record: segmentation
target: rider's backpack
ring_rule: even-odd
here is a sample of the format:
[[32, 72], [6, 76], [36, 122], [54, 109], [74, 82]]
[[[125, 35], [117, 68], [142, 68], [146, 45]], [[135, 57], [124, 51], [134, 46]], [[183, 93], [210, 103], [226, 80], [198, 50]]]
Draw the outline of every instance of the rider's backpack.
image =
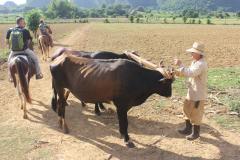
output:
[[10, 36], [10, 47], [12, 51], [23, 51], [24, 49], [24, 45], [23, 34], [23, 30], [18, 28], [14, 28], [11, 33]]

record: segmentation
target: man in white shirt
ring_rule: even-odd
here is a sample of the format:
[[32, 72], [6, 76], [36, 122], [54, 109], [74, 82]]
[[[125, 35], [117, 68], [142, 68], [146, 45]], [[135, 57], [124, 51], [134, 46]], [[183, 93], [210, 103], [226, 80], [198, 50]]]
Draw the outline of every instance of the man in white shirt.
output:
[[191, 54], [193, 60], [191, 66], [189, 67], [185, 67], [179, 59], [175, 59], [175, 65], [179, 66], [179, 68], [176, 72], [176, 75], [179, 76], [187, 77], [188, 79], [187, 85], [188, 89], [187, 95], [185, 100], [184, 103], [183, 109], [184, 117], [186, 124], [185, 128], [177, 131], [180, 132], [178, 133], [189, 135], [185, 137], [189, 140], [194, 140], [198, 138], [200, 134], [200, 126], [204, 112], [204, 104], [206, 100], [207, 96], [207, 71], [208, 67], [206, 62], [204, 58], [205, 57], [204, 48], [204, 44], [202, 43], [194, 42], [193, 47], [185, 51]]

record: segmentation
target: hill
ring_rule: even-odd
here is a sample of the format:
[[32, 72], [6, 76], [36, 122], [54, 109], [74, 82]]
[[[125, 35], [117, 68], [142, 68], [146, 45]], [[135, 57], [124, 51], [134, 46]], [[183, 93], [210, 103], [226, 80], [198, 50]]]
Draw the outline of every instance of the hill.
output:
[[175, 11], [173, 10], [177, 10], [190, 9], [188, 8], [195, 9], [201, 9], [214, 10], [218, 10], [218, 9], [226, 11], [236, 11], [240, 10], [240, 5], [239, 0], [160, 0], [158, 1], [161, 9]]
[[[141, 6], [155, 8], [159, 8], [161, 9], [173, 11], [178, 10], [182, 10], [187, 8], [198, 9], [203, 9], [214, 10], [221, 9], [227, 11], [239, 11], [240, 9], [240, 5], [239, 0], [188, 0], [69, 0], [80, 7], [87, 8], [94, 8], [99, 7], [103, 4], [111, 5], [118, 4], [127, 4], [133, 6], [131, 7]], [[50, 2], [52, 0], [27, 0], [27, 5], [29, 6], [36, 7], [40, 7], [47, 6]]]
[[6, 8], [11, 7], [17, 7], [17, 4], [11, 1], [8, 1], [6, 2], [2, 5], [0, 6], [4, 7], [8, 7]]

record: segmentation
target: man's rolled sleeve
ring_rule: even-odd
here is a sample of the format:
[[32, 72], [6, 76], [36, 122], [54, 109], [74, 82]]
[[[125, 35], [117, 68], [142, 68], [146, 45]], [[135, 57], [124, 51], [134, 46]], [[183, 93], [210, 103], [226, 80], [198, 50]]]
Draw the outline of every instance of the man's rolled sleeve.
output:
[[201, 66], [196, 64], [188, 68], [186, 67], [181, 67], [180, 70], [181, 74], [182, 74], [186, 77], [195, 77], [201, 74], [202, 68], [200, 67]]
[[9, 40], [10, 36], [12, 30], [8, 30], [6, 35], [6, 39]]

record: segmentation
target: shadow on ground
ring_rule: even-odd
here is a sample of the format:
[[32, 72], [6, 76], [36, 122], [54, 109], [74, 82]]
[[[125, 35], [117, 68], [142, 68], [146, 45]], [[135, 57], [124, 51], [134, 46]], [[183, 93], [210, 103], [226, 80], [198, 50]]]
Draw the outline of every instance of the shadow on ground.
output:
[[[187, 160], [198, 159], [205, 160], [201, 157], [189, 157], [158, 148], [155, 144], [143, 144], [140, 140], [132, 139], [137, 146], [141, 145], [143, 147], [132, 149], [127, 149], [124, 145], [122, 140], [122, 144], [115, 143], [111, 143], [107, 141], [103, 140], [104, 137], [111, 136], [119, 138], [118, 126], [118, 122], [117, 118], [116, 113], [104, 113], [100, 116], [93, 115], [94, 110], [89, 110], [90, 107], [82, 108], [80, 104], [76, 101], [70, 100], [69, 105], [66, 110], [66, 114], [68, 125], [70, 129], [70, 135], [80, 140], [93, 145], [97, 147], [106, 153], [120, 159], [148, 159], [155, 160], [153, 159], [176, 160]], [[178, 128], [183, 124], [174, 124], [149, 120], [140, 119], [136, 117], [132, 116], [128, 116], [129, 124], [129, 133], [138, 135], [154, 135], [158, 136], [160, 135], [164, 135], [169, 138], [185, 138], [177, 133], [176, 132], [176, 128]], [[208, 143], [213, 145], [219, 149], [220, 159], [238, 159], [239, 150], [239, 146], [231, 144], [223, 139], [220, 133], [216, 131], [215, 129], [210, 126], [205, 124], [203, 127], [202, 133], [206, 132], [211, 134], [214, 138], [215, 139], [206, 138], [201, 136], [201, 141], [204, 143]], [[50, 105], [44, 103], [40, 101], [34, 100], [34, 104], [47, 109], [46, 111], [42, 111], [35, 108], [31, 108], [28, 113], [33, 116], [38, 121], [30, 120], [36, 123], [41, 123], [45, 124], [54, 130], [62, 132], [57, 126], [57, 115], [51, 109]], [[35, 113], [42, 115], [42, 118], [33, 115]], [[213, 129], [216, 132], [210, 133]], [[227, 153], [229, 150], [229, 154]]]

